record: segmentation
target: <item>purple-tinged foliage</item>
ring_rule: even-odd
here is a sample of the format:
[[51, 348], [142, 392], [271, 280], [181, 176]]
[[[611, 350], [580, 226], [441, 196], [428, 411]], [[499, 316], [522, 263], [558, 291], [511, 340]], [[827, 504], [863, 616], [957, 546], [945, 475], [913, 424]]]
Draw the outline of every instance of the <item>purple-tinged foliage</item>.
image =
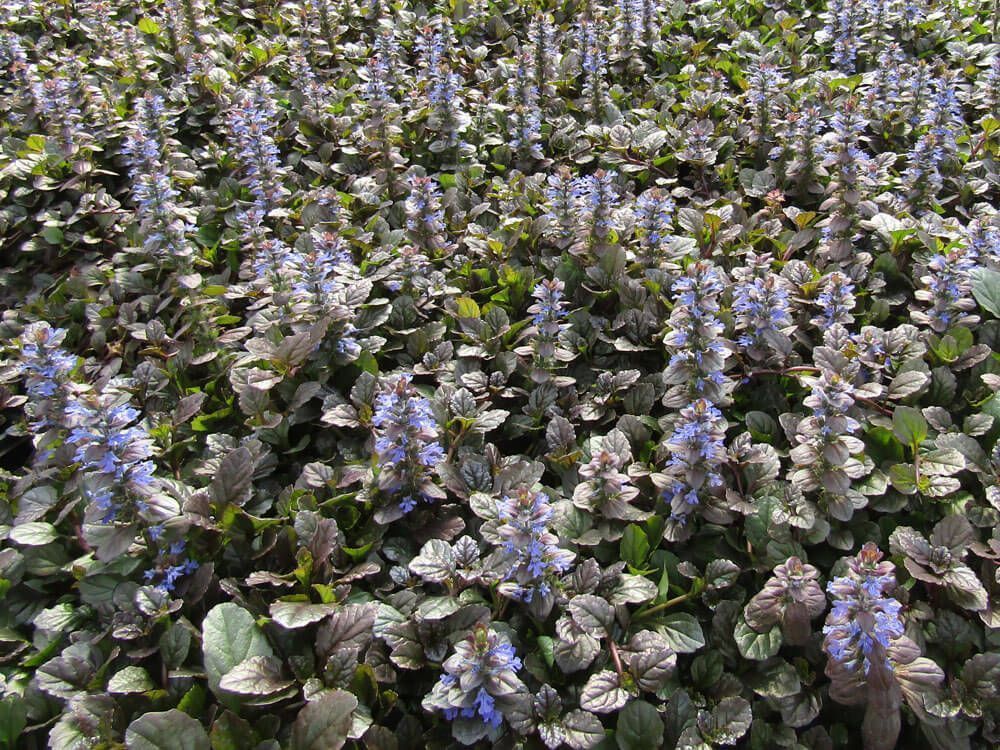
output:
[[753, 629], [764, 632], [776, 625], [780, 625], [785, 642], [790, 645], [805, 645], [812, 632], [811, 621], [826, 610], [826, 597], [818, 582], [819, 572], [814, 566], [804, 563], [797, 557], [792, 556], [785, 562], [775, 566], [772, 577], [766, 582], [762, 590], [751, 598], [744, 611], [745, 620]]
[[1000, 365], [999, 60], [992, 1], [835, 0], [822, 4], [610, 0], [563, 4], [473, 0], [453, 4], [376, 0], [282, 2], [13, 0], [0, 4], [0, 652], [0, 747], [428, 747], [477, 746], [639, 750], [657, 747], [1000, 748]]

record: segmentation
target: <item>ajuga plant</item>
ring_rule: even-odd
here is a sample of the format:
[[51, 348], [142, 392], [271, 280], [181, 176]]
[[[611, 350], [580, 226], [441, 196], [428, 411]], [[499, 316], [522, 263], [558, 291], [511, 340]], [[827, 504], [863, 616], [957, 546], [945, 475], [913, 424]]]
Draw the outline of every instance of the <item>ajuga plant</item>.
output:
[[242, 179], [256, 208], [267, 211], [276, 207], [288, 191], [280, 182], [283, 169], [278, 148], [274, 138], [278, 115], [273, 99], [274, 87], [268, 79], [259, 78], [252, 82], [251, 88], [237, 92], [228, 121], [235, 153], [242, 169]]
[[561, 279], [545, 279], [533, 288], [532, 296], [535, 302], [526, 310], [532, 315], [530, 333], [532, 334], [529, 347], [522, 347], [523, 353], [531, 356], [532, 364], [531, 378], [536, 382], [544, 382], [550, 379], [553, 372], [561, 367], [561, 362], [566, 361], [568, 352], [561, 346], [560, 334], [569, 327], [564, 320], [568, 315], [568, 303], [564, 298], [565, 284]]
[[454, 654], [443, 663], [444, 672], [432, 691], [424, 700], [423, 705], [430, 710], [439, 710], [451, 721], [455, 737], [465, 745], [486, 737], [499, 738], [506, 714], [511, 711], [510, 703], [527, 689], [517, 675], [523, 665], [509, 639], [484, 624], [478, 624], [466, 638], [456, 644]]
[[856, 556], [848, 560], [846, 574], [833, 579], [827, 586], [833, 604], [825, 625], [823, 647], [828, 657], [826, 673], [831, 679], [831, 697], [841, 703], [865, 705], [862, 735], [865, 747], [871, 750], [895, 748], [900, 728], [900, 707], [904, 698], [918, 714], [924, 712], [945, 675], [934, 662], [921, 656], [920, 647], [904, 634], [903, 604], [893, 596], [897, 585], [892, 562], [881, 562], [883, 555], [874, 544], [868, 542]]
[[539, 95], [544, 102], [550, 94], [550, 82], [554, 77], [558, 53], [556, 30], [551, 18], [540, 13], [534, 15], [528, 25], [526, 32], [528, 43], [526, 52], [532, 61], [532, 78]]
[[443, 498], [442, 490], [435, 484], [433, 476], [434, 468], [443, 460], [444, 452], [439, 440], [438, 424], [431, 410], [430, 402], [419, 394], [412, 384], [412, 375], [405, 373], [388, 382], [376, 399], [371, 423], [375, 431], [375, 454], [377, 458], [377, 489], [388, 498], [390, 504], [381, 513], [385, 522], [412, 512], [419, 503], [431, 503]]
[[360, 148], [364, 151], [372, 151], [372, 157], [379, 166], [371, 175], [377, 184], [385, 185], [386, 194], [391, 198], [396, 193], [397, 171], [405, 162], [398, 146], [402, 132], [398, 124], [399, 114], [394, 83], [391, 77], [391, 58], [388, 53], [381, 53], [367, 61], [366, 74], [361, 94], [368, 109], [368, 115], [364, 120], [359, 131]]
[[445, 748], [994, 750], [1000, 746], [1000, 61], [994, 0], [863, 0], [663, 3], [656, 0], [223, 2], [219, 0], [0, 1], [0, 750], [103, 748]]
[[819, 572], [814, 566], [804, 563], [797, 557], [790, 557], [787, 561], [775, 566], [772, 577], [766, 582], [763, 589], [751, 598], [744, 611], [745, 620], [753, 629], [763, 632], [770, 630], [776, 624], [780, 625], [784, 640], [789, 645], [803, 645], [808, 641], [812, 631], [811, 621], [826, 610], [826, 599], [818, 580]]
[[824, 244], [824, 251], [832, 262], [843, 262], [851, 256], [860, 217], [859, 208], [868, 180], [869, 159], [861, 148], [861, 139], [865, 124], [855, 98], [848, 98], [841, 103], [841, 108], [830, 120], [831, 130], [827, 137], [823, 165], [830, 171], [831, 179], [826, 191], [828, 196], [822, 207], [828, 212], [829, 218], [822, 223]]
[[578, 34], [582, 52], [581, 64], [582, 90], [582, 105], [592, 120], [599, 123], [603, 120], [607, 98], [607, 84], [605, 79], [607, 64], [607, 37], [604, 23], [598, 20], [588, 19], [581, 22]]
[[187, 236], [193, 225], [189, 210], [182, 207], [166, 162], [166, 139], [169, 132], [169, 124], [165, 110], [165, 101], [161, 95], [148, 93], [136, 102], [136, 118], [132, 130], [126, 138], [123, 150], [129, 162], [129, 174], [134, 182], [133, 193], [143, 250], [151, 255], [157, 256], [167, 264], [173, 263], [183, 269], [190, 264], [192, 249]]
[[575, 213], [578, 226], [578, 247], [580, 252], [593, 252], [599, 255], [602, 249], [608, 242], [610, 234], [615, 227], [615, 216], [620, 202], [619, 193], [616, 182], [618, 175], [613, 171], [599, 170], [593, 174], [578, 179], [574, 185], [576, 201]]
[[413, 174], [407, 181], [410, 191], [405, 203], [407, 234], [415, 246], [430, 256], [439, 256], [450, 251], [452, 247], [446, 236], [445, 215], [441, 205], [441, 194], [434, 178]]
[[748, 76], [747, 105], [754, 118], [754, 138], [765, 154], [768, 150], [767, 146], [773, 139], [773, 130], [780, 119], [783, 94], [782, 90], [787, 83], [786, 78], [775, 63], [769, 60], [758, 58], [752, 62]]
[[730, 352], [728, 343], [722, 336], [725, 329], [718, 317], [720, 306], [719, 298], [724, 289], [723, 278], [718, 269], [708, 262], [696, 262], [672, 284], [674, 304], [668, 324], [669, 330], [663, 341], [670, 355], [668, 366], [664, 373], [664, 382], [670, 387], [664, 397], [664, 405], [679, 407], [700, 396], [713, 404], [724, 404], [733, 384], [723, 375]]
[[639, 242], [643, 252], [642, 261], [648, 266], [656, 266], [661, 258], [668, 250], [673, 227], [673, 220], [676, 204], [670, 196], [660, 189], [653, 188], [637, 196], [633, 210]]
[[545, 494], [520, 487], [509, 496], [504, 496], [497, 504], [497, 519], [496, 534], [501, 542], [501, 548], [505, 556], [502, 566], [507, 568], [497, 589], [501, 594], [526, 604], [537, 619], [544, 620], [552, 610], [557, 592], [554, 583], [571, 568], [575, 556], [573, 552], [560, 548], [558, 537], [549, 530], [554, 510]]
[[514, 76], [509, 84], [509, 99], [511, 104], [509, 145], [521, 155], [535, 158], [544, 158], [541, 146], [541, 112], [539, 104], [539, 90], [531, 75], [531, 66], [538, 63], [525, 53], [518, 60]]

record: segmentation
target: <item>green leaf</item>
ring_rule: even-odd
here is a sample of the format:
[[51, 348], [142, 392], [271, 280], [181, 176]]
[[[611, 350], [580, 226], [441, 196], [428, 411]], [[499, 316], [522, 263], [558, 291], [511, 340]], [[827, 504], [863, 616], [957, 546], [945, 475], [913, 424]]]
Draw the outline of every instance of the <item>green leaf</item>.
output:
[[914, 494], [917, 490], [916, 477], [913, 465], [900, 463], [890, 466], [889, 477], [893, 487], [898, 491], [905, 495], [909, 495]]
[[155, 687], [148, 673], [144, 668], [136, 666], [127, 666], [110, 678], [108, 685], [108, 692], [115, 694], [143, 693], [151, 690]]
[[989, 312], [995, 317], [1000, 317], [1000, 272], [984, 268], [977, 268], [971, 275], [973, 280], [972, 291], [976, 300], [983, 309]]
[[210, 732], [210, 738], [212, 750], [241, 750], [252, 747], [258, 742], [253, 730], [248, 722], [227, 710], [213, 723]]
[[26, 147], [30, 150], [38, 153], [42, 153], [45, 151], [46, 139], [44, 135], [38, 134], [32, 134], [27, 137], [26, 142]]
[[481, 313], [479, 306], [474, 299], [467, 297], [459, 297], [456, 301], [456, 313], [459, 318], [467, 319], [470, 318], [479, 318]]
[[334, 603], [322, 604], [314, 604], [309, 602], [277, 601], [271, 604], [270, 615], [273, 620], [286, 629], [299, 629], [319, 621], [336, 611], [340, 605]]
[[644, 701], [633, 701], [620, 712], [615, 737], [619, 750], [645, 750], [661, 746], [664, 733], [664, 724], [659, 712], [650, 704]]
[[18, 525], [10, 532], [9, 539], [15, 543], [24, 546], [42, 546], [58, 539], [58, 533], [52, 524], [45, 522], [31, 522]]
[[128, 750], [210, 750], [209, 738], [200, 722], [177, 709], [171, 709], [163, 712], [153, 712], [144, 714], [131, 723], [125, 732], [125, 743]]
[[15, 693], [5, 697], [0, 703], [0, 746], [7, 748], [14, 748], [27, 722], [27, 708], [23, 699]]
[[676, 653], [690, 653], [696, 651], [705, 645], [705, 638], [700, 624], [692, 615], [685, 613], [674, 613], [661, 619], [655, 630], [667, 640], [668, 644]]
[[334, 690], [325, 694], [320, 698], [306, 705], [299, 713], [292, 727], [290, 750], [338, 750], [346, 743], [352, 723], [351, 713], [358, 707], [358, 702], [354, 695], [342, 690]]
[[220, 692], [220, 682], [223, 676], [250, 657], [255, 656], [273, 656], [273, 652], [263, 633], [259, 629], [250, 613], [233, 602], [227, 602], [215, 606], [205, 618], [203, 625], [203, 645], [204, 663], [209, 685], [223, 703], [239, 703], [234, 697]]
[[638, 525], [630, 524], [625, 528], [620, 545], [621, 558], [634, 568], [639, 569], [643, 568], [649, 555], [650, 547], [646, 533]]
[[64, 234], [62, 230], [57, 227], [46, 227], [40, 233], [44, 240], [52, 245], [61, 245], [64, 239]]
[[740, 653], [745, 658], [758, 661], [762, 661], [776, 655], [782, 643], [782, 636], [780, 628], [775, 626], [763, 634], [752, 629], [741, 617], [734, 630], [734, 638]]
[[148, 17], [144, 17], [138, 21], [138, 28], [141, 33], [152, 35], [158, 35], [161, 30], [159, 25], [155, 21]]
[[168, 669], [175, 669], [181, 666], [189, 653], [192, 636], [190, 630], [182, 625], [174, 623], [162, 634], [159, 640], [160, 656]]
[[897, 406], [893, 413], [893, 433], [902, 443], [916, 449], [928, 435], [928, 425], [920, 410], [916, 408], [907, 406]]
[[547, 666], [551, 668], [554, 664], [554, 642], [552, 638], [548, 636], [539, 636], [536, 640], [539, 652]]
[[294, 684], [291, 680], [283, 679], [281, 675], [281, 661], [274, 656], [252, 656], [239, 664], [223, 676], [220, 681], [220, 688], [227, 691], [243, 695], [260, 696], [270, 695], [285, 690]]

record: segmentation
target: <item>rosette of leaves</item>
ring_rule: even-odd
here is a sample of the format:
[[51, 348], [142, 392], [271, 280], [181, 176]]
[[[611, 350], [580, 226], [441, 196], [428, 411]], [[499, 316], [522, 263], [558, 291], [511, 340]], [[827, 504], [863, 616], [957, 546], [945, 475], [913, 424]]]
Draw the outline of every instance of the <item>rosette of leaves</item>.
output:
[[[991, 743], [1000, 742], [1000, 655], [993, 651], [974, 655], [966, 661], [956, 678], [952, 680], [938, 701], [927, 700], [928, 713], [946, 719], [958, 716], [971, 721], [984, 720], [984, 739]], [[950, 737], [944, 736], [958, 746], [962, 742], [953, 730]], [[956, 723], [948, 723], [948, 729], [957, 729]]]
[[745, 735], [750, 728], [753, 718], [750, 702], [741, 697], [725, 697], [710, 709], [698, 710], [696, 717], [683, 731], [676, 746], [685, 750], [709, 750], [717, 746], [733, 746]]
[[575, 750], [588, 750], [603, 741], [605, 737], [604, 728], [599, 718], [590, 712], [578, 709], [564, 713], [562, 698], [556, 690], [547, 684], [543, 684], [536, 694], [527, 696], [515, 704], [508, 716], [511, 726], [522, 735], [528, 735], [536, 732], [547, 748], [554, 750], [564, 744]]
[[578, 469], [579, 476], [583, 479], [574, 489], [572, 501], [575, 506], [599, 518], [598, 529], [604, 541], [614, 541], [620, 538], [625, 524], [629, 522], [641, 522], [651, 517], [652, 513], [634, 507], [631, 503], [639, 497], [639, 489], [631, 485], [629, 476], [621, 471], [632, 461], [632, 453], [628, 439], [622, 431], [615, 429], [602, 438], [592, 440], [592, 456], [589, 462]]
[[896, 586], [893, 563], [881, 561], [882, 553], [873, 543], [866, 543], [856, 557], [848, 559], [848, 574], [834, 579], [827, 587], [834, 601], [824, 629], [824, 650], [829, 656], [825, 672], [831, 680], [830, 697], [844, 705], [866, 705], [862, 734], [866, 750], [891, 750], [895, 745], [901, 726], [899, 713], [903, 700], [920, 716], [925, 712], [926, 703], [937, 703], [936, 690], [945, 674], [934, 661], [921, 656], [920, 647], [905, 634], [901, 614], [902, 604], [891, 596]]
[[557, 641], [554, 652], [556, 662], [564, 672], [580, 671], [591, 666], [602, 652], [602, 644], [606, 644], [610, 661], [604, 660], [603, 668], [590, 671], [590, 675], [582, 689], [580, 703], [582, 709], [600, 714], [614, 713], [645, 692], [656, 693], [664, 687], [676, 668], [676, 653], [665, 636], [652, 630], [638, 630], [627, 641], [623, 640], [624, 629], [610, 601], [596, 594], [579, 594], [570, 600], [563, 615], [556, 624]]
[[802, 645], [807, 642], [812, 631], [810, 621], [821, 614], [826, 609], [826, 598], [818, 582], [819, 572], [814, 566], [804, 563], [798, 557], [792, 556], [784, 563], [775, 566], [772, 577], [766, 582], [762, 590], [753, 597], [744, 609], [744, 616], [748, 625], [761, 634], [780, 624], [784, 641], [790, 645]]
[[975, 532], [970, 522], [963, 516], [950, 514], [936, 524], [928, 539], [911, 527], [901, 526], [894, 530], [889, 541], [891, 553], [905, 556], [904, 566], [913, 577], [926, 584], [943, 588], [951, 600], [964, 609], [979, 611], [988, 607], [987, 592], [974, 571], [963, 562], [970, 545], [975, 541]]
[[964, 442], [945, 439], [939, 447], [935, 441], [929, 440], [928, 421], [919, 409], [906, 406], [896, 406], [892, 421], [893, 433], [897, 440], [909, 449], [913, 458], [913, 463], [897, 463], [890, 468], [889, 477], [894, 488], [905, 495], [921, 494], [928, 497], [941, 498], [951, 495], [961, 489], [961, 481], [955, 476], [965, 468], [967, 462], [959, 449], [945, 446], [956, 445], [962, 447]]
[[458, 539], [453, 546], [442, 539], [432, 539], [425, 543], [418, 554], [409, 562], [408, 569], [427, 583], [439, 585], [445, 589], [446, 596], [425, 596], [413, 613], [421, 619], [440, 619], [457, 611], [461, 606], [457, 596], [466, 588], [482, 581], [488, 572], [480, 558], [479, 547], [475, 540], [468, 536]]

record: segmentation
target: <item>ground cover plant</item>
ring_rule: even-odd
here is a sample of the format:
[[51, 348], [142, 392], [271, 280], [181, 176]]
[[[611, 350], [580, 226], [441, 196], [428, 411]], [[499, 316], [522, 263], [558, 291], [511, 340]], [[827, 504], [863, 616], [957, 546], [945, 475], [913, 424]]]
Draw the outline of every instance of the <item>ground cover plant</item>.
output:
[[919, 0], [483, 1], [0, 0], [0, 748], [176, 750], [457, 748], [996, 748], [1000, 746], [1000, 18], [995, 2]]

